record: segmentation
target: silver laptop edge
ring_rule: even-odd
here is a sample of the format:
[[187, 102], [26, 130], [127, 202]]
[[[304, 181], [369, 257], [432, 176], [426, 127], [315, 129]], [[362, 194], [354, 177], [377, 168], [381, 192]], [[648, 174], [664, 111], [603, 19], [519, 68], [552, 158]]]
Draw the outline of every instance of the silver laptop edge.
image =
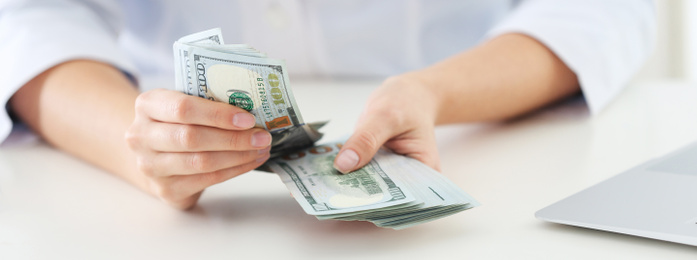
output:
[[697, 246], [697, 141], [687, 146], [659, 158], [644, 163], [592, 186], [540, 210], [535, 213], [536, 218], [551, 222], [650, 238]]

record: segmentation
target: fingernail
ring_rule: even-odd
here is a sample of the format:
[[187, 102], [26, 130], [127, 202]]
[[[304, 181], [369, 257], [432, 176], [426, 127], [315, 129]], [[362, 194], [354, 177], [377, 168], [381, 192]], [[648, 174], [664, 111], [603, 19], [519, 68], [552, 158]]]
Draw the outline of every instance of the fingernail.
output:
[[258, 132], [253, 134], [251, 141], [251, 144], [253, 147], [262, 148], [270, 145], [271, 141], [271, 137], [269, 133], [264, 131], [260, 131]]
[[359, 157], [356, 152], [350, 149], [346, 149], [338, 155], [337, 159], [335, 160], [334, 167], [335, 168], [342, 173], [346, 174], [346, 173], [350, 172], [353, 168], [355, 168], [359, 161]]
[[255, 120], [254, 116], [248, 113], [238, 113], [233, 116], [233, 117], [232, 121], [234, 126], [241, 128], [250, 128], [254, 126], [255, 124]]

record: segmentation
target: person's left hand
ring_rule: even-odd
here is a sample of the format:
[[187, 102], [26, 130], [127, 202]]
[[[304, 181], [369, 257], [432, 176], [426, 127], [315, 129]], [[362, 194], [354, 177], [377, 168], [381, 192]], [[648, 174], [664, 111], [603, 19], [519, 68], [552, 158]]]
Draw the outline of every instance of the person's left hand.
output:
[[366, 165], [383, 145], [396, 153], [405, 155], [414, 158], [439, 171], [440, 167], [438, 153], [435, 141], [434, 130], [439, 104], [437, 96], [424, 85], [406, 77], [398, 76], [387, 79], [370, 97], [356, 127], [354, 134], [346, 141], [334, 162], [334, 167], [342, 173], [347, 173], [358, 169]]

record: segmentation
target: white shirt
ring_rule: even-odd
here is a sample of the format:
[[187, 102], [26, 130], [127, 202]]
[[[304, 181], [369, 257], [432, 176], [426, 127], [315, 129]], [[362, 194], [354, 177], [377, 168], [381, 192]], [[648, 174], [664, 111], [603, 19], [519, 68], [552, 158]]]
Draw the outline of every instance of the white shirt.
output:
[[[5, 104], [20, 87], [45, 70], [65, 61], [82, 58], [106, 62], [135, 77], [173, 77], [172, 43], [184, 35], [221, 26], [226, 43], [247, 43], [275, 58], [285, 59], [291, 75], [354, 77], [383, 77], [421, 68], [467, 49], [491, 37], [510, 32], [524, 33], [545, 44], [577, 74], [585, 97], [592, 112], [597, 113], [624, 87], [653, 49], [655, 32], [655, 15], [652, 0], [534, 0], [525, 1], [505, 0], [364, 0], [342, 1], [306, 0], [261, 1], [199, 0], [6, 0], [0, 6], [0, 56], [3, 60], [0, 70], [0, 103]], [[4, 140], [12, 129], [12, 123], [5, 111], [0, 113], [0, 140]]]

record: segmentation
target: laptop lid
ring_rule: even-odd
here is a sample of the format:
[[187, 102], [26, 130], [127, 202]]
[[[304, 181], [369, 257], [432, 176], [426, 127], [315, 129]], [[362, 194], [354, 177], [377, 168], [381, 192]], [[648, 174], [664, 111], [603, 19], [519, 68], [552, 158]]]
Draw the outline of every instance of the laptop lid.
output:
[[697, 246], [697, 141], [679, 150], [654, 160], [645, 163], [588, 188], [536, 212], [535, 216], [539, 219], [551, 222], [633, 235]]

